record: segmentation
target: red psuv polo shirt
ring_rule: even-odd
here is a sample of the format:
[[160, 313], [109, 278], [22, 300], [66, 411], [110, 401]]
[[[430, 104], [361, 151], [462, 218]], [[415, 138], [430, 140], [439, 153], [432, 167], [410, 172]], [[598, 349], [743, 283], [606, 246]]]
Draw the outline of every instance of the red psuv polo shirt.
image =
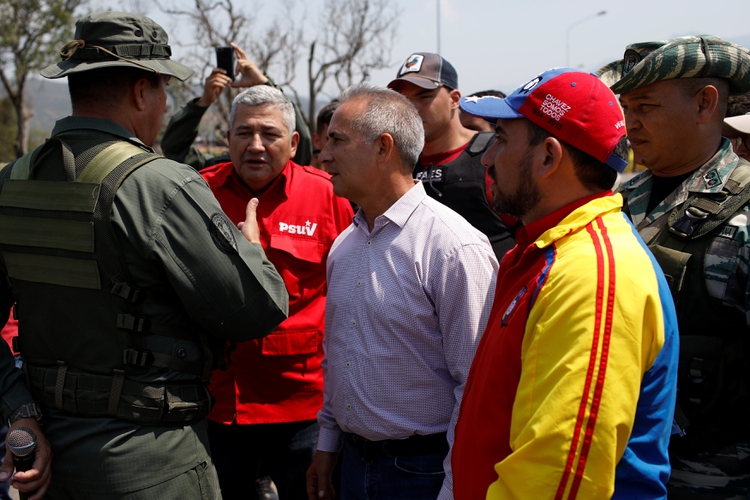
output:
[[[238, 424], [281, 423], [315, 419], [322, 404], [323, 381], [321, 363], [323, 357], [322, 340], [324, 328], [326, 259], [333, 241], [351, 223], [353, 212], [348, 201], [334, 195], [328, 174], [311, 167], [302, 167], [290, 161], [259, 199], [257, 214], [262, 247], [284, 280], [289, 296], [289, 318], [268, 336], [262, 339], [238, 343], [231, 355], [231, 365], [227, 371], [214, 370], [209, 388], [217, 402], [208, 419], [230, 425], [235, 419]], [[230, 161], [200, 171], [227, 215], [235, 224], [244, 221], [247, 202], [256, 195], [244, 184]]]

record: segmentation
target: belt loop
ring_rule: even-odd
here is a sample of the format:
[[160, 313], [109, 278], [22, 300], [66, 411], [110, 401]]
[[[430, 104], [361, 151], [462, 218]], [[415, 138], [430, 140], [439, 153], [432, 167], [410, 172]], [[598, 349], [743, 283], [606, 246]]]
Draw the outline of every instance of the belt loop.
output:
[[116, 417], [118, 413], [119, 403], [124, 383], [125, 375], [124, 370], [115, 369], [110, 394], [108, 409], [108, 415]]
[[68, 367], [67, 364], [63, 361], [58, 360], [57, 362], [58, 366], [56, 378], [55, 391], [55, 408], [59, 410], [63, 410], [63, 391], [65, 382], [65, 378]]

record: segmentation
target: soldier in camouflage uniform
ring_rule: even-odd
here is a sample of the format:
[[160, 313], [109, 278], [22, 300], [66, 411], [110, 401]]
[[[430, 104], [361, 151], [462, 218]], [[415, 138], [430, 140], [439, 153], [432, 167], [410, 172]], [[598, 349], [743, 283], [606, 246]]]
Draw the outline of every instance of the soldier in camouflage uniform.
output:
[[668, 498], [747, 498], [750, 482], [750, 389], [748, 365], [750, 308], [748, 274], [750, 252], [750, 164], [735, 155], [728, 140], [720, 136], [728, 95], [750, 92], [750, 51], [712, 36], [691, 36], [669, 40], [628, 45], [623, 59], [607, 65], [598, 74], [620, 98], [636, 161], [650, 169], [620, 187], [627, 198], [624, 209], [665, 270], [677, 307], [681, 343], [677, 406], [670, 450], [672, 469]]
[[32, 402], [18, 391], [5, 395], [13, 359], [7, 348], [0, 351], [0, 415], [22, 404], [28, 409], [21, 416], [44, 420], [44, 433], [55, 455], [45, 499], [220, 500], [219, 483], [209, 452], [205, 418], [212, 404], [207, 388], [212, 368], [225, 363], [227, 341], [242, 341], [265, 336], [287, 317], [288, 298], [284, 281], [262, 251], [255, 215], [256, 200], [249, 203], [241, 230], [227, 218], [205, 181], [191, 168], [157, 155], [152, 149], [167, 101], [166, 84], [173, 78], [184, 81], [193, 74], [190, 69], [172, 60], [166, 32], [143, 15], [114, 12], [92, 13], [76, 22], [75, 39], [61, 48], [61, 61], [40, 72], [46, 78], [67, 78], [73, 114], [57, 122], [46, 144], [0, 170], [0, 326], [13, 302], [19, 323], [18, 346]]

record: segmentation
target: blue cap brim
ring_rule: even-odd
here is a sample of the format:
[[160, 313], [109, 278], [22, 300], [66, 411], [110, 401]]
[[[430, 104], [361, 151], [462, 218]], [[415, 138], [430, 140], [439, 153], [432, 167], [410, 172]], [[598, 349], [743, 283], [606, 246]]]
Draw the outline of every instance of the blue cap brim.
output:
[[524, 116], [512, 108], [505, 99], [493, 96], [485, 96], [481, 97], [462, 97], [460, 100], [460, 106], [461, 110], [473, 116], [479, 117], [495, 125], [498, 119], [512, 119], [523, 118]]

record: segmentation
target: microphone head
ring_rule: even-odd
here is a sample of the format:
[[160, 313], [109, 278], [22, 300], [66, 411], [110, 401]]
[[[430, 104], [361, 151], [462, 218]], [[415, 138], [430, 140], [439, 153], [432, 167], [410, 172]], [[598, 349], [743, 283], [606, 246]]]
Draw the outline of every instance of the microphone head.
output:
[[23, 457], [32, 454], [35, 448], [37, 438], [35, 434], [31, 429], [24, 427], [18, 427], [18, 428], [11, 430], [6, 437], [6, 444], [9, 450], [17, 457]]

